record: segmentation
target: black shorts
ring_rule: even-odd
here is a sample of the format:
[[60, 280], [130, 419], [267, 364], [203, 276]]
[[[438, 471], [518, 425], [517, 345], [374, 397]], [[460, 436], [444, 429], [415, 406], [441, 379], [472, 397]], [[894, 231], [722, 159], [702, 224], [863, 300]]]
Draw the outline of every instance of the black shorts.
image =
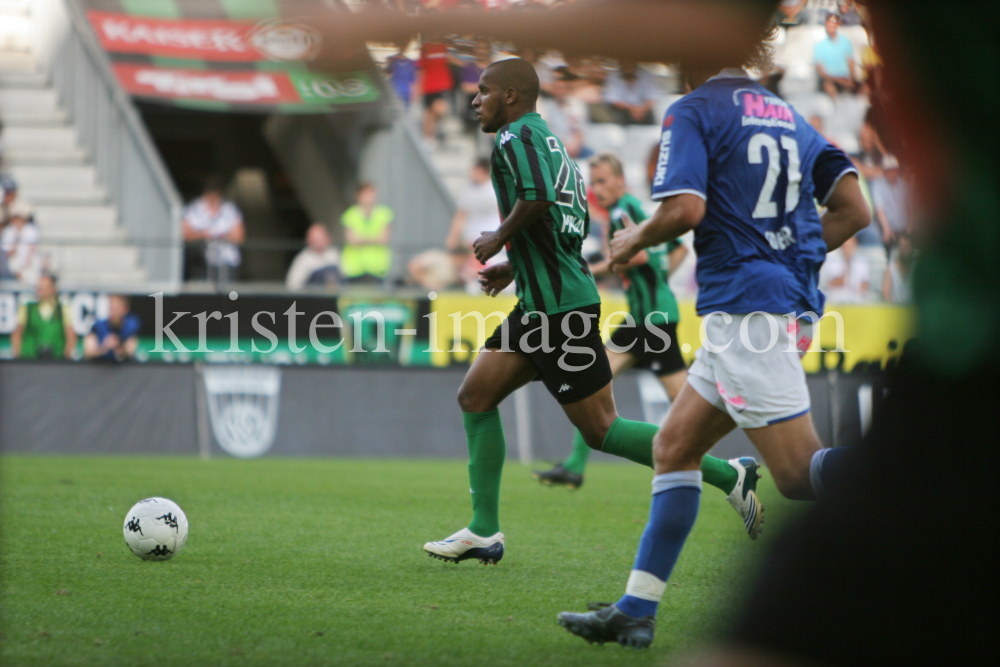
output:
[[610, 348], [614, 351], [624, 352], [627, 347], [627, 352], [637, 360], [634, 368], [649, 370], [658, 376], [667, 376], [686, 369], [686, 364], [681, 354], [676, 334], [676, 322], [651, 326], [660, 332], [655, 333], [642, 324], [632, 327], [619, 326], [612, 335], [609, 343], [618, 349]]
[[425, 109], [429, 109], [436, 101], [441, 99], [445, 99], [448, 91], [441, 91], [439, 92], [431, 93], [423, 95], [423, 104]]
[[[587, 398], [611, 382], [613, 376], [600, 333], [600, 303], [574, 310], [548, 316], [548, 342], [543, 348], [543, 329], [540, 314], [524, 320], [524, 314], [520, 306], [516, 306], [506, 319], [483, 344], [486, 349], [520, 352], [526, 355], [538, 373], [538, 377], [559, 404], [570, 404]], [[508, 330], [504, 341], [505, 325]]]

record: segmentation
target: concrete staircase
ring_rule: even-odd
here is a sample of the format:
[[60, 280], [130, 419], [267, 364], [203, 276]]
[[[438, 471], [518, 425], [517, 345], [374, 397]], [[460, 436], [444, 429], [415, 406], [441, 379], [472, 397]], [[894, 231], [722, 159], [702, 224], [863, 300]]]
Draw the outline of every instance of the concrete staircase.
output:
[[1, 54], [0, 59], [0, 120], [3, 124], [0, 144], [3, 148], [4, 170], [12, 175], [19, 185], [19, 196], [33, 206], [42, 238], [39, 251], [46, 259], [48, 268], [58, 274], [64, 286], [125, 286], [146, 280], [146, 274], [140, 265], [138, 248], [129, 245], [118, 223], [118, 212], [109, 200], [107, 191], [99, 182], [93, 162], [79, 144], [77, 131], [46, 77], [35, 71], [34, 61], [23, 54]]

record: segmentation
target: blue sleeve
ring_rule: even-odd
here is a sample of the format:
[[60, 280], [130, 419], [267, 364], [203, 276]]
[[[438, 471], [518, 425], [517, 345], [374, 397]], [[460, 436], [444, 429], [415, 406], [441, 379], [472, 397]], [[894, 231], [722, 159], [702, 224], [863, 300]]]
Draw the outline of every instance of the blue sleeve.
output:
[[126, 340], [139, 334], [141, 327], [141, 319], [137, 316], [131, 313], [126, 316], [122, 326], [121, 337], [122, 341]]
[[683, 104], [683, 100], [669, 109], [663, 123], [659, 156], [653, 181], [652, 192], [652, 200], [659, 201], [677, 194], [688, 193], [706, 199], [708, 171], [708, 155], [703, 128], [704, 124], [697, 110], [690, 104]]
[[103, 340], [107, 333], [107, 325], [105, 320], [96, 320], [92, 326], [90, 333], [94, 334], [98, 340], [99, 343], [103, 342]]
[[813, 166], [812, 175], [815, 196], [821, 205], [824, 205], [840, 179], [846, 174], [851, 172], [858, 174], [853, 164], [843, 151], [826, 142], [817, 157]]

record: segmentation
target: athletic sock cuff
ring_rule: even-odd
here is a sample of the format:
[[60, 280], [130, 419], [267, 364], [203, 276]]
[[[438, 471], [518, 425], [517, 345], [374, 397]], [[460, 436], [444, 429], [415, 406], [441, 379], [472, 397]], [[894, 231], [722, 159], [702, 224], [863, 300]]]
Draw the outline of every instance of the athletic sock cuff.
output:
[[652, 494], [655, 495], [672, 489], [685, 487], [690, 488], [694, 488], [701, 491], [702, 487], [702, 473], [699, 469], [694, 471], [678, 471], [661, 474], [654, 477], [652, 484]]
[[822, 465], [824, 457], [831, 449], [820, 449], [813, 454], [810, 465], [810, 481], [814, 494], [819, 501], [824, 497], [824, 490], [821, 476], [822, 474]]
[[602, 442], [601, 450], [607, 453], [607, 446], [612, 437], [612, 435], [618, 426], [625, 420], [619, 416], [618, 418], [617, 416], [608, 429]]
[[666, 582], [652, 574], [641, 570], [633, 569], [630, 574], [626, 588], [626, 595], [653, 602], [660, 602], [665, 590]]
[[474, 413], [464, 412], [463, 417], [464, 425], [467, 435], [471, 436], [503, 429], [500, 417], [499, 409], [495, 409], [490, 411]]

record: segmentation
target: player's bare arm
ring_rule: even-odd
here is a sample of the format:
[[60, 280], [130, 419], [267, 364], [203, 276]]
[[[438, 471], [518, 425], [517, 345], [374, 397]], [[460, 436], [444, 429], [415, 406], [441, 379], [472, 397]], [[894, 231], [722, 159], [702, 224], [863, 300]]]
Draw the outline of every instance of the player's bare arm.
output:
[[641, 225], [636, 225], [629, 220], [624, 220], [626, 226], [614, 234], [610, 244], [611, 251], [610, 260], [612, 264], [623, 264], [637, 255], [642, 249], [672, 240], [695, 228], [705, 215], [705, 201], [699, 196], [687, 193], [682, 193], [665, 199], [650, 218]]
[[477, 260], [483, 263], [495, 255], [516, 235], [531, 225], [539, 221], [554, 203], [547, 201], [527, 201], [518, 199], [509, 215], [495, 232], [484, 232], [473, 244], [473, 250]]
[[837, 184], [825, 203], [827, 208], [821, 219], [823, 238], [828, 250], [831, 251], [839, 247], [849, 238], [866, 227], [871, 222], [871, 213], [863, 196], [856, 174], [848, 173], [843, 176]]

